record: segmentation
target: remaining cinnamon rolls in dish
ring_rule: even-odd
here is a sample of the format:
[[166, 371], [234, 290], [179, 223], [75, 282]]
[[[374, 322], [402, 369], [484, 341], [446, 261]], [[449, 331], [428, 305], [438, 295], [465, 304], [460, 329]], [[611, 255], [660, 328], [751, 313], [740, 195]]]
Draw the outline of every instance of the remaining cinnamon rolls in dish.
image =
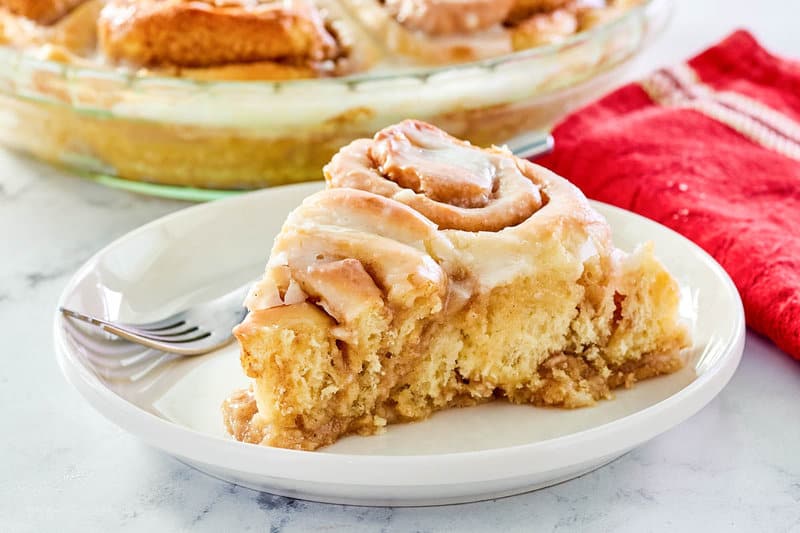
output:
[[80, 64], [106, 63], [117, 68], [132, 68], [141, 72], [204, 79], [288, 79], [343, 75], [365, 70], [377, 64], [400, 68], [411, 64], [452, 63], [497, 56], [517, 50], [553, 43], [618, 16], [640, 0], [0, 0], [0, 41], [24, 48], [36, 48], [40, 57]]
[[223, 406], [227, 428], [239, 440], [289, 448], [316, 449], [350, 433], [373, 434], [391, 423], [423, 419], [437, 409], [475, 404], [497, 398], [534, 405], [581, 407], [612, 396], [612, 389], [682, 368], [681, 350], [690, 344], [686, 329], [678, 320], [679, 287], [645, 244], [629, 255], [613, 247], [608, 225], [575, 187], [547, 170], [516, 158], [503, 148], [480, 149], [422, 122], [405, 121], [343, 148], [325, 168], [328, 189], [310, 197], [290, 215], [274, 244], [264, 277], [248, 297], [249, 316], [236, 330], [244, 370], [253, 380], [252, 390], [235, 393]]

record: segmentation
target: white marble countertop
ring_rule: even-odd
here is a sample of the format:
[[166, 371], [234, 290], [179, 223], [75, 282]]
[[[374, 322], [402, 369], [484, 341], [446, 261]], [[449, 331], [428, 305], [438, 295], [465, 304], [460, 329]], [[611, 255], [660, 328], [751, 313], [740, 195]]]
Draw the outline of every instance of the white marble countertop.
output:
[[[742, 364], [728, 387], [704, 410], [680, 426], [605, 467], [573, 481], [525, 495], [469, 505], [418, 509], [358, 508], [310, 503], [261, 494], [209, 478], [146, 446], [106, 421], [83, 401], [62, 378], [54, 360], [50, 326], [56, 300], [69, 276], [94, 252], [113, 239], [151, 219], [186, 205], [114, 191], [0, 150], [0, 343], [3, 363], [0, 367], [0, 410], [3, 430], [0, 442], [0, 531], [271, 531], [513, 531], [548, 530], [571, 531], [800, 531], [800, 366], [756, 334], [749, 333]], [[740, 26], [751, 28], [771, 49], [800, 57], [797, 1], [681, 0], [669, 33], [639, 59], [633, 71], [642, 73], [656, 65], [680, 60]]]

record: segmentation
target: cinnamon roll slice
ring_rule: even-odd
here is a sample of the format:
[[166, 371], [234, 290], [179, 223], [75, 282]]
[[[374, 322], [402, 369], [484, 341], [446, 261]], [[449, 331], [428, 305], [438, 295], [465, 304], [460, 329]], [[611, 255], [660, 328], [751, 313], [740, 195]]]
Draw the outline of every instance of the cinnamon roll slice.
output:
[[151, 69], [173, 70], [184, 76], [199, 78], [250, 79], [278, 79], [312, 77], [335, 73], [338, 61], [347, 55], [347, 44], [334, 25], [327, 23], [315, 5], [305, 0], [109, 0], [101, 13], [97, 24], [101, 48], [106, 57], [113, 62]]
[[516, 403], [575, 408], [613, 397], [613, 388], [632, 386], [636, 381], [676, 371], [684, 365], [680, 351], [690, 345], [689, 334], [678, 318], [678, 284], [654, 257], [651, 244], [644, 244], [628, 255], [613, 246], [608, 225], [573, 185], [543, 168], [516, 158], [504, 148], [480, 149], [419, 121], [406, 121], [344, 147], [325, 168], [327, 189], [310, 197], [290, 215], [276, 239], [264, 277], [247, 298], [249, 315], [234, 331], [240, 345], [242, 367], [253, 381], [251, 389], [234, 393], [223, 405], [225, 424], [235, 439], [272, 446], [313, 450], [352, 433], [375, 434], [387, 424], [422, 419], [442, 408], [471, 405], [499, 398]]

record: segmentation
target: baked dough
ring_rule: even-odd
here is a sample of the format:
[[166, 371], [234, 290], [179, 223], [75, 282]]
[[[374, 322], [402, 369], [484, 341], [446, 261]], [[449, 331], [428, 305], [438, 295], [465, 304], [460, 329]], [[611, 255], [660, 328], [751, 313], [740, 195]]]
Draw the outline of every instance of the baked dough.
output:
[[98, 25], [101, 46], [105, 55], [113, 61], [148, 67], [170, 66], [191, 67], [207, 67], [264, 61], [281, 61], [291, 63], [306, 63], [335, 58], [338, 52], [336, 40], [326, 29], [319, 13], [312, 5], [304, 1], [283, 2], [279, 1], [255, 2], [228, 0], [221, 2], [190, 0], [110, 0], [101, 12]]
[[422, 419], [439, 409], [502, 398], [515, 403], [578, 408], [612, 396], [612, 389], [682, 368], [681, 350], [690, 344], [686, 329], [678, 320], [678, 284], [653, 256], [652, 246], [645, 243], [629, 255], [613, 247], [609, 226], [573, 185], [543, 168], [517, 158], [502, 148], [480, 149], [419, 121], [406, 121], [344, 147], [325, 168], [328, 189], [310, 197], [290, 215], [275, 241], [264, 277], [245, 302], [251, 313], [234, 332], [240, 344], [242, 366], [253, 382], [252, 390], [236, 392], [222, 408], [229, 433], [241, 440], [286, 448], [315, 449], [350, 433], [374, 434], [387, 424]]

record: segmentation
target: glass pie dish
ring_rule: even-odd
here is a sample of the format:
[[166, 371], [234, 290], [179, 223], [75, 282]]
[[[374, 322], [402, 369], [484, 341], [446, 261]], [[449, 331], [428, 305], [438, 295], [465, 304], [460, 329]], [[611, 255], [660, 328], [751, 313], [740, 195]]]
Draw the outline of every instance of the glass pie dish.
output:
[[281, 81], [206, 81], [147, 75], [110, 68], [88, 67], [40, 59], [35, 54], [0, 46], [0, 143], [70, 168], [107, 184], [164, 196], [203, 200], [242, 190], [321, 179], [321, 168], [341, 146], [405, 118], [423, 119], [478, 145], [500, 144], [524, 132], [546, 129], [560, 115], [611, 85], [609, 74], [640, 50], [666, 24], [672, 3], [668, 0], [647, 0], [611, 21], [553, 44], [471, 63], [423, 68], [374, 69], [367, 73], [340, 77]]

